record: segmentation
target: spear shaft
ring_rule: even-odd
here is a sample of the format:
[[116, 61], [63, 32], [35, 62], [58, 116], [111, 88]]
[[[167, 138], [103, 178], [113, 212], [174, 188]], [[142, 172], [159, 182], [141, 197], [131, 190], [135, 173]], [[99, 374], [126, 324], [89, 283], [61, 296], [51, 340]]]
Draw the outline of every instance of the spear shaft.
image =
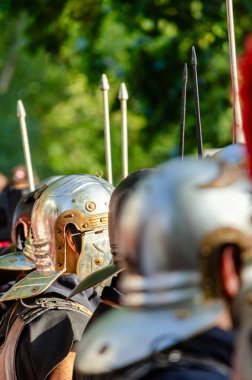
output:
[[105, 149], [106, 166], [107, 174], [107, 180], [113, 185], [112, 168], [111, 148], [110, 129], [109, 109], [108, 94], [108, 93], [110, 89], [107, 77], [105, 74], [102, 74], [100, 89], [101, 89], [103, 96], [104, 119], [104, 127]]
[[186, 106], [186, 96], [187, 86], [188, 76], [187, 63], [185, 63], [184, 66], [183, 73], [183, 77], [182, 82], [183, 80], [182, 94], [181, 111], [180, 130], [180, 139], [179, 154], [181, 159], [183, 159], [184, 155], [184, 142], [185, 126]]
[[203, 153], [202, 131], [201, 126], [200, 106], [199, 97], [198, 83], [197, 72], [197, 59], [195, 49], [193, 45], [192, 49], [192, 53], [191, 62], [193, 74], [193, 79], [194, 99], [195, 108], [196, 124], [197, 141], [198, 151], [198, 157], [202, 157]]
[[123, 178], [127, 177], [128, 175], [128, 138], [127, 117], [127, 106], [128, 94], [127, 89], [125, 83], [122, 83], [120, 87], [118, 98], [119, 98], [121, 104], [122, 124], [122, 174]]
[[230, 66], [232, 87], [233, 103], [233, 130], [232, 135], [233, 143], [244, 143], [244, 137], [242, 127], [242, 121], [240, 101], [239, 96], [238, 75], [237, 71], [236, 50], [235, 37], [234, 28], [233, 5], [232, 0], [226, 0], [227, 15], [228, 33], [229, 42], [230, 58]]
[[27, 169], [29, 185], [29, 188], [31, 192], [35, 190], [34, 179], [32, 167], [31, 157], [30, 153], [28, 137], [27, 132], [26, 122], [25, 117], [26, 119], [26, 113], [23, 104], [21, 100], [18, 100], [17, 105], [17, 116], [19, 120], [22, 139], [25, 159]]

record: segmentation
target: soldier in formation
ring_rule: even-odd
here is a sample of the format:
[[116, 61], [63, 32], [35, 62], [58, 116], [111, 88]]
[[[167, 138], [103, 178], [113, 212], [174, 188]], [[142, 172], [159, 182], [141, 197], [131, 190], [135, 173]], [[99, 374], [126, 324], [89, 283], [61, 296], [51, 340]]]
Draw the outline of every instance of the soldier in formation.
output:
[[[235, 144], [210, 159], [198, 160], [192, 158], [170, 160], [154, 170], [146, 169], [127, 175], [127, 161], [124, 147], [123, 175], [125, 179], [114, 189], [112, 185], [99, 177], [86, 174], [64, 176], [37, 189], [22, 198], [13, 215], [12, 234], [7, 237], [15, 244], [15, 251], [0, 257], [0, 268], [6, 276], [1, 284], [0, 361], [0, 380], [119, 379], [228, 380], [234, 375], [236, 379], [249, 380], [251, 376], [249, 355], [252, 350], [248, 341], [251, 331], [250, 315], [252, 231], [251, 218], [251, 181], [248, 176], [244, 146]], [[108, 178], [112, 183], [110, 142], [107, 134], [107, 148], [106, 155]], [[198, 108], [196, 115], [197, 119], [199, 156], [202, 157], [202, 141]], [[235, 331], [240, 320], [243, 325], [235, 348]], [[108, 84], [103, 75], [102, 92], [108, 91]], [[124, 86], [120, 96], [122, 101], [128, 100]], [[23, 191], [21, 175], [17, 191]], [[194, 66], [196, 57], [193, 48]]]
[[[32, 232], [25, 244], [23, 253], [28, 261], [27, 265], [33, 264], [36, 268], [2, 295], [1, 302], [5, 304], [13, 302], [1, 320], [0, 333], [1, 344], [0, 357], [3, 370], [0, 375], [1, 379], [33, 379], [60, 378], [71, 379], [75, 354], [75, 343], [79, 341], [88, 322], [99, 301], [99, 294], [92, 287], [67, 301], [65, 300], [80, 280], [88, 274], [108, 264], [111, 259], [108, 240], [108, 206], [113, 187], [107, 182], [95, 176], [85, 175], [73, 175], [63, 177], [52, 183], [37, 195], [31, 214], [31, 226]], [[11, 262], [9, 269], [16, 269], [14, 264], [20, 262]]]
[[[120, 278], [120, 273], [123, 269], [123, 265], [120, 261], [121, 256], [119, 249], [119, 231], [120, 219], [123, 207], [130, 194], [132, 193], [139, 182], [153, 171], [150, 169], [143, 169], [132, 173], [122, 180], [115, 189], [112, 194], [109, 206], [109, 239], [112, 258], [115, 267], [114, 271], [116, 272], [111, 280], [110, 285], [105, 286], [101, 295], [101, 301], [98, 306], [89, 322], [88, 327], [99, 317], [109, 310], [114, 307], [120, 307], [120, 295], [121, 293], [118, 288], [118, 282]], [[103, 274], [106, 280], [107, 274], [105, 270]], [[102, 281], [103, 277], [99, 277], [99, 281]]]
[[234, 338], [234, 320], [232, 312], [233, 301], [240, 288], [241, 257], [250, 249], [248, 237], [252, 232], [250, 222], [250, 184], [245, 175], [239, 168], [215, 161], [175, 160], [165, 164], [142, 182], [126, 204], [121, 220], [119, 252], [126, 269], [121, 274], [120, 288], [122, 292], [120, 302], [124, 308], [111, 311], [99, 319], [84, 335], [79, 350], [76, 364], [79, 371], [95, 378], [130, 379], [228, 379], [231, 374], [232, 357]]

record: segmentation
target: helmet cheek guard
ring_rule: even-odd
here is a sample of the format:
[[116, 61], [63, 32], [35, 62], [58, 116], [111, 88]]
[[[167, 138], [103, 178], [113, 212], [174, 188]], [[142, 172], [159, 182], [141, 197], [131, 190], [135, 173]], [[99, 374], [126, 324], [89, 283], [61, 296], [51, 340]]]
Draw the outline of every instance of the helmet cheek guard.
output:
[[69, 224], [73, 224], [79, 232], [78, 233], [81, 237], [81, 250], [76, 270], [76, 273], [82, 278], [105, 265], [108, 265], [111, 259], [108, 241], [108, 213], [102, 213], [88, 216], [83, 214], [80, 210], [67, 210], [60, 215], [56, 220], [54, 232], [55, 240], [55, 263], [54, 261], [55, 270], [59, 270], [66, 269], [67, 254], [65, 241], [66, 239], [66, 228]]

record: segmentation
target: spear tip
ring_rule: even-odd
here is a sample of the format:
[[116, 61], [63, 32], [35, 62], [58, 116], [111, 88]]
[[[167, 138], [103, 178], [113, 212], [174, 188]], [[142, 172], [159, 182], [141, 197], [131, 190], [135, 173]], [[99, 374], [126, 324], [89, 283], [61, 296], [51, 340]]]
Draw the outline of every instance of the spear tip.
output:
[[128, 95], [127, 89], [125, 83], [121, 83], [119, 91], [118, 98], [120, 100], [128, 100], [129, 96]]
[[183, 75], [183, 82], [186, 83], [187, 83], [188, 79], [188, 74], [187, 63], [184, 64]]
[[191, 63], [193, 65], [197, 65], [197, 58], [196, 53], [194, 45], [192, 48]]
[[107, 76], [105, 75], [107, 74], [102, 74], [100, 86], [100, 89], [103, 91], [109, 91], [110, 89], [110, 88]]
[[17, 102], [17, 116], [18, 118], [22, 117], [26, 117], [26, 113], [22, 102], [23, 101], [19, 100]]

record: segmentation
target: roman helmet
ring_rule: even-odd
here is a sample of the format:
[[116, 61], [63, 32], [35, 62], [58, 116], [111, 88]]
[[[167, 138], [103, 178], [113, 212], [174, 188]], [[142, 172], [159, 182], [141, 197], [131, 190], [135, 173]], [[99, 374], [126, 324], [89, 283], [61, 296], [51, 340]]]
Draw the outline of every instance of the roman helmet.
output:
[[123, 206], [130, 195], [136, 186], [138, 182], [144, 178], [147, 175], [151, 173], [153, 169], [145, 168], [146, 169], [141, 169], [130, 174], [121, 181], [116, 187], [112, 194], [109, 205], [109, 238], [110, 246], [112, 257], [112, 262], [110, 265], [88, 275], [72, 292], [69, 297], [70, 298], [74, 295], [82, 291], [87, 289], [92, 286], [95, 286], [101, 282], [109, 280], [114, 274], [118, 274], [122, 269], [120, 262], [120, 252], [118, 252], [119, 236], [119, 227], [121, 214]]
[[35, 191], [31, 192], [25, 196], [21, 198], [15, 209], [12, 221], [12, 229], [11, 233], [12, 241], [16, 246], [17, 251], [22, 251], [24, 247], [26, 239], [27, 240], [30, 227], [30, 223], [33, 205], [34, 205], [36, 198], [38, 198], [41, 193], [46, 189], [49, 184], [54, 182], [63, 176], [51, 176], [41, 181], [37, 186]]
[[123, 207], [126, 201], [130, 195], [134, 190], [136, 186], [143, 178], [151, 173], [153, 169], [142, 169], [137, 171], [130, 174], [120, 182], [113, 192], [110, 203], [109, 208], [109, 235], [111, 251], [113, 258], [114, 262], [118, 263], [119, 268], [120, 266], [120, 253], [118, 253], [119, 237], [118, 235], [120, 219]]
[[[151, 358], [158, 361], [158, 353], [211, 328], [222, 313], [220, 278], [218, 268], [220, 250], [226, 245], [234, 244], [242, 256], [251, 255], [251, 238], [252, 234], [250, 185], [242, 170], [221, 161], [186, 159], [170, 161], [166, 163], [141, 182], [126, 204], [122, 214], [120, 233], [120, 252], [126, 268], [122, 273], [120, 288], [123, 294], [121, 301], [125, 308], [109, 312], [87, 331], [78, 351], [76, 364], [79, 371], [86, 374], [99, 374], [121, 370]], [[130, 326], [127, 330], [121, 326]]]
[[45, 189], [49, 184], [57, 180], [60, 176], [51, 176], [40, 182], [35, 191], [31, 192], [26, 195], [24, 195], [16, 205], [12, 220], [11, 237], [12, 244], [8, 247], [2, 251], [2, 255], [0, 257], [0, 269], [5, 270], [22, 270], [27, 271], [35, 268], [35, 263], [26, 261], [22, 251], [24, 249], [26, 238], [27, 240], [30, 228], [32, 209], [36, 199]]
[[108, 236], [108, 206], [113, 187], [106, 181], [98, 177], [85, 174], [65, 176], [50, 184], [37, 198], [33, 207], [31, 219], [31, 234], [25, 243], [24, 254], [28, 263], [35, 263], [36, 269], [13, 287], [0, 300], [30, 297], [42, 292], [63, 273], [69, 273], [69, 261], [71, 248], [67, 243], [68, 230], [78, 251], [78, 258], [75, 268], [70, 270], [83, 278], [90, 273], [108, 265], [111, 259]]
[[24, 248], [25, 242], [28, 236], [30, 228], [30, 222], [32, 210], [35, 201], [35, 197], [36, 191], [34, 191], [21, 198], [16, 207], [14, 213], [12, 221], [12, 226], [11, 235], [13, 244], [15, 244], [17, 251], [22, 251]]

